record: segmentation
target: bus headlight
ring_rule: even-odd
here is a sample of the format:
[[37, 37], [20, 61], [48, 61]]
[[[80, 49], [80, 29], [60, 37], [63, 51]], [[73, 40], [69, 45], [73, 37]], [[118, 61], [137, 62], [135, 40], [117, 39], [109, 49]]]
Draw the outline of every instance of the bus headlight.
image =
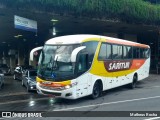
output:
[[73, 87], [77, 85], [77, 82], [76, 82], [74, 83], [73, 83], [69, 85], [64, 86], [65, 89], [68, 89]]
[[71, 85], [67, 85], [66, 87], [65, 85], [65, 89], [67, 89], [71, 88]]

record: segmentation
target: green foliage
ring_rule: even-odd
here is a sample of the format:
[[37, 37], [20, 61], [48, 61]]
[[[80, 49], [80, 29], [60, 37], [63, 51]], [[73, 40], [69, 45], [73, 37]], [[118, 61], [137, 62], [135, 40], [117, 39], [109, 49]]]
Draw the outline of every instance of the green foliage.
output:
[[97, 18], [110, 19], [119, 19], [123, 21], [129, 22], [146, 23], [156, 24], [160, 24], [160, 4], [158, 4], [159, 0], [158, 0], [157, 4], [150, 4], [151, 0], [4, 0], [0, 3], [10, 7], [14, 7], [22, 9], [28, 9], [32, 11], [36, 9], [37, 10], [62, 14], [70, 14], [76, 16], [84, 16]]

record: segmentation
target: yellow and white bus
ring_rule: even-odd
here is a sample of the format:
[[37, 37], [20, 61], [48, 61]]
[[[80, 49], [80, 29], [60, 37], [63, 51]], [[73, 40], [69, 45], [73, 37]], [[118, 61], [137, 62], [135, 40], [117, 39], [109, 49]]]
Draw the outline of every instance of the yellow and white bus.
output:
[[75, 99], [90, 95], [92, 98], [96, 98], [100, 96], [103, 91], [124, 85], [129, 84], [131, 88], [135, 88], [137, 82], [149, 76], [150, 60], [150, 46], [142, 44], [125, 40], [115, 38], [96, 35], [69, 35], [67, 36], [56, 37], [47, 41], [43, 47], [39, 47], [32, 50], [30, 54], [30, 59], [33, 60], [34, 53], [36, 50], [43, 49], [39, 58], [37, 76], [37, 92], [41, 94], [48, 95], [52, 95], [56, 97], [64, 98], [69, 99]]

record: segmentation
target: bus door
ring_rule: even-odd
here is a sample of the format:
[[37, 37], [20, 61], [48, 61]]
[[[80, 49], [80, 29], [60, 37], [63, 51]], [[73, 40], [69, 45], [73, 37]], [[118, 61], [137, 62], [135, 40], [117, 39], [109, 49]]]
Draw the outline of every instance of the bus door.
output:
[[77, 66], [76, 64], [77, 68], [77, 74], [79, 77], [77, 79], [77, 84], [78, 82], [77, 86], [76, 90], [77, 88], [77, 97], [79, 97], [86, 96], [88, 93], [88, 83], [91, 79], [91, 75], [90, 75], [86, 72], [88, 69], [88, 62], [87, 58], [88, 60], [88, 55], [86, 54], [80, 54], [78, 57]]

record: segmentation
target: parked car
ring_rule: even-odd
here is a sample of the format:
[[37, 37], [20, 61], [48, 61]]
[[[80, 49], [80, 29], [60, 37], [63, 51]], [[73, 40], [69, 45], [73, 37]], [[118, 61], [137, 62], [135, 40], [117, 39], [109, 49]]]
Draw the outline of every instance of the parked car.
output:
[[16, 79], [21, 80], [22, 80], [22, 75], [24, 71], [22, 67], [21, 66], [17, 66], [14, 71], [13, 77], [15, 81]]
[[31, 90], [36, 90], [36, 82], [37, 70], [33, 69], [29, 70], [26, 70], [22, 76], [22, 86], [25, 86], [26, 87], [28, 92], [33, 91]]
[[33, 69], [33, 66], [21, 66], [19, 65], [15, 68], [13, 76], [14, 80], [19, 79], [17, 80], [22, 80], [22, 74], [28, 69]]
[[4, 84], [4, 75], [0, 69], [0, 90]]
[[10, 69], [7, 65], [8, 64], [0, 64], [0, 68], [1, 72], [5, 75], [7, 75], [11, 74], [11, 70]]

